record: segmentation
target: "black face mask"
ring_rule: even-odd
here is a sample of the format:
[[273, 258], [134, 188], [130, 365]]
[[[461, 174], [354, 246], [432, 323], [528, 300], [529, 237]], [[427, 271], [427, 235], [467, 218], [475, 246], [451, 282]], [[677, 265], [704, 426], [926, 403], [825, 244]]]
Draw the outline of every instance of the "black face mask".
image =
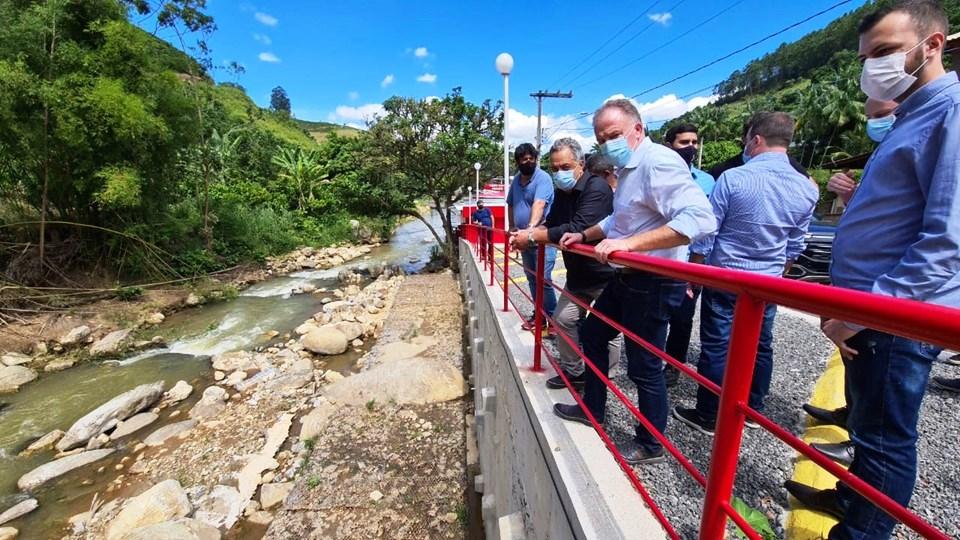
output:
[[696, 156], [698, 151], [697, 147], [691, 145], [686, 147], [680, 148], [675, 150], [687, 164], [689, 166], [691, 166], [692, 162]]
[[536, 168], [536, 163], [523, 163], [518, 166], [519, 170], [523, 176], [529, 176], [533, 174]]

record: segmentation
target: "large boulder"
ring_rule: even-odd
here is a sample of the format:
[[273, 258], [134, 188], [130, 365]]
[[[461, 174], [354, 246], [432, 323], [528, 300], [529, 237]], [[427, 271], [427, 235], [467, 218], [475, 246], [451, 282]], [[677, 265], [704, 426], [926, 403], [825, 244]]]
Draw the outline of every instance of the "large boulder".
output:
[[168, 439], [186, 432], [193, 428], [197, 424], [197, 420], [186, 420], [164, 426], [156, 430], [143, 440], [143, 444], [149, 447], [158, 446], [164, 444]]
[[301, 342], [306, 349], [317, 354], [330, 355], [341, 354], [347, 350], [349, 342], [344, 334], [335, 328], [323, 327], [312, 331], [301, 338]]
[[37, 373], [33, 370], [23, 366], [15, 365], [13, 366], [6, 366], [0, 367], [0, 393], [16, 392], [20, 386], [32, 381], [37, 378]]
[[225, 402], [229, 397], [225, 389], [215, 385], [207, 388], [200, 399], [189, 412], [190, 418], [196, 420], [202, 420], [210, 418], [220, 413], [226, 406]]
[[22, 456], [28, 456], [38, 452], [52, 448], [55, 444], [65, 433], [61, 430], [54, 430], [41, 437], [32, 443], [19, 454]]
[[267, 387], [273, 390], [281, 392], [302, 388], [313, 380], [313, 362], [308, 358], [302, 358], [295, 361], [288, 370], [278, 377], [268, 383]]
[[151, 412], [143, 412], [135, 415], [126, 420], [119, 423], [114, 431], [110, 435], [111, 440], [116, 440], [131, 434], [153, 423], [159, 418], [158, 414]]
[[119, 353], [124, 342], [130, 334], [130, 330], [125, 329], [115, 331], [108, 334], [93, 344], [90, 349], [90, 354], [94, 357], [112, 356]]
[[171, 403], [176, 403], [185, 400], [191, 395], [193, 388], [190, 384], [180, 379], [166, 394], [166, 399]]
[[244, 504], [241, 500], [239, 491], [234, 487], [222, 485], [217, 485], [197, 503], [197, 509], [193, 517], [211, 526], [228, 530], [237, 522], [243, 510]]
[[5, 366], [18, 366], [32, 362], [32, 357], [23, 353], [15, 352], [9, 352], [4, 354], [0, 357], [0, 361]]
[[19, 532], [16, 528], [10, 527], [0, 527], [0, 540], [14, 540], [18, 536]]
[[17, 482], [18, 488], [24, 491], [29, 491], [49, 481], [75, 469], [102, 459], [113, 453], [116, 450], [108, 448], [88, 451], [83, 452], [58, 459], [40, 466], [22, 476]]
[[74, 328], [64, 335], [58, 340], [59, 344], [65, 347], [74, 346], [84, 341], [93, 332], [87, 325], [83, 325]]
[[[193, 510], [188, 498], [178, 481], [169, 479], [155, 485], [146, 491], [128, 501], [120, 512], [110, 523], [106, 530], [105, 540], [120, 540], [130, 533], [140, 528], [188, 516]], [[168, 538], [164, 536], [154, 536], [151, 538]]]
[[246, 351], [238, 351], [219, 354], [214, 356], [211, 363], [214, 370], [226, 372], [230, 372], [238, 370], [247, 370], [256, 369], [257, 365], [253, 354]]
[[1, 525], [18, 518], [31, 512], [38, 508], [39, 504], [37, 500], [32, 498], [29, 498], [17, 504], [0, 514], [0, 525]]
[[222, 537], [220, 532], [217, 528], [196, 519], [182, 518], [150, 525], [133, 530], [123, 536], [120, 540], [218, 540]]
[[343, 321], [334, 324], [333, 327], [344, 334], [344, 335], [348, 341], [352, 341], [360, 337], [364, 334], [365, 329], [363, 324], [356, 322], [351, 322]]
[[164, 381], [158, 381], [139, 386], [114, 398], [83, 417], [73, 424], [56, 446], [58, 450], [65, 451], [81, 445], [90, 439], [102, 433], [117, 423], [150, 406], [160, 399], [163, 393]]

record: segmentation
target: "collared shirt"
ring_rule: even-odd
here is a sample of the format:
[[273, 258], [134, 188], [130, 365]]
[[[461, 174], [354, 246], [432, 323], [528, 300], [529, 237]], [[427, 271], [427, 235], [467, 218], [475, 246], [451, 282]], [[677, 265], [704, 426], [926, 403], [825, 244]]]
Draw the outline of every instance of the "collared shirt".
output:
[[[531, 225], [540, 225], [543, 219], [549, 213], [554, 194], [554, 188], [552, 180], [546, 172], [537, 167], [526, 185], [522, 184], [520, 180], [521, 174], [514, 176], [509, 188], [507, 199], [507, 204], [512, 206], [514, 226], [519, 229], [524, 229]], [[529, 224], [532, 207], [536, 200], [542, 200], [546, 203], [540, 223]]]
[[783, 274], [786, 261], [796, 260], [805, 247], [804, 238], [820, 193], [809, 179], [796, 172], [785, 153], [767, 152], [754, 157], [745, 165], [725, 171], [717, 182], [710, 199], [718, 225], [718, 231], [703, 238], [690, 247], [692, 252], [706, 256], [706, 262], [713, 266], [736, 269], [776, 276]]
[[[613, 192], [604, 178], [586, 171], [579, 179], [571, 191], [555, 190], [554, 200], [545, 224], [550, 242], [558, 243], [565, 232], [579, 233], [594, 225], [613, 212]], [[567, 273], [566, 287], [573, 291], [588, 289], [604, 284], [609, 278], [613, 268], [599, 262], [593, 257], [588, 257], [565, 251], [562, 253]]]
[[[706, 196], [693, 180], [688, 166], [674, 150], [654, 142], [647, 136], [632, 155], [627, 165], [618, 171], [619, 182], [614, 195], [614, 213], [600, 223], [606, 237], [611, 239], [626, 238], [640, 233], [654, 230], [665, 225], [693, 241], [716, 230], [716, 221]], [[645, 254], [676, 260], [685, 260], [687, 250], [685, 245], [672, 248], [652, 250]]]
[[707, 172], [691, 166], [690, 170], [694, 181], [704, 192], [708, 199], [714, 188], [715, 183], [715, 178]]
[[862, 180], [839, 223], [833, 247], [831, 278], [834, 285], [857, 290], [951, 306], [960, 308], [960, 82], [956, 73], [950, 72], [929, 83], [907, 98], [896, 110], [897, 121], [875, 151], [865, 167]]
[[491, 212], [489, 208], [477, 209], [473, 214], [472, 217], [473, 222], [477, 222], [482, 225], [488, 227], [492, 227], [493, 224]]
[[[716, 165], [710, 169], [709, 173], [713, 178], [718, 179], [725, 172], [730, 169], [744, 165], [743, 157], [742, 153], [728, 159], [720, 164]], [[810, 176], [807, 170], [792, 156], [788, 156], [791, 167], [800, 174], [806, 177]]]

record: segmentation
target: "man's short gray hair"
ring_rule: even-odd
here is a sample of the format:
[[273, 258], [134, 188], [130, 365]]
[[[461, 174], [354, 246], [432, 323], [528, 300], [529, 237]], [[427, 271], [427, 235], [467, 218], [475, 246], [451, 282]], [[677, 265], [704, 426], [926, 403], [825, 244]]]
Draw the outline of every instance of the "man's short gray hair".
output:
[[566, 137], [555, 140], [551, 147], [550, 152], [551, 156], [555, 152], [559, 151], [563, 149], [568, 149], [574, 157], [574, 160], [579, 162], [584, 159], [584, 154], [581, 145], [574, 139], [567, 137]]
[[635, 122], [642, 123], [641, 114], [637, 108], [631, 100], [625, 98], [609, 99], [601, 105], [595, 112], [593, 116], [593, 123], [595, 127], [597, 120], [605, 110], [613, 108], [617, 109], [635, 121]]

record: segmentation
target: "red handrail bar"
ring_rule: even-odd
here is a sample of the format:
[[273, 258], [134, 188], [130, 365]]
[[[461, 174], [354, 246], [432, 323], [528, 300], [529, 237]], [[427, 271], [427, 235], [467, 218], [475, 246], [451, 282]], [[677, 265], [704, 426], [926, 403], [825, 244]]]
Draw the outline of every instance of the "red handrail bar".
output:
[[[701, 538], [723, 538], [728, 514], [752, 539], [756, 534], [730, 505], [729, 500], [735, 475], [744, 418], [751, 418], [776, 437], [833, 474], [880, 508], [927, 538], [948, 539], [946, 535], [891, 499], [814, 450], [808, 445], [746, 405], [755, 358], [756, 346], [765, 303], [770, 302], [859, 324], [894, 334], [951, 348], [960, 348], [960, 310], [936, 305], [738, 271], [698, 265], [631, 253], [617, 252], [608, 257], [613, 263], [700, 284], [738, 294], [728, 365], [722, 387], [715, 439], [700, 534]], [[593, 256], [593, 247], [583, 244], [575, 244], [567, 250], [587, 256]], [[749, 377], [742, 372], [730, 377], [734, 363], [740, 371], [749, 370]], [[605, 384], [616, 393], [616, 385], [605, 379]], [[746, 335], [736, 329], [748, 325]], [[510, 280], [505, 272], [504, 288]], [[543, 310], [541, 301], [534, 312]], [[537, 266], [542, 276], [543, 263]], [[715, 466], [719, 456], [723, 462]]]

